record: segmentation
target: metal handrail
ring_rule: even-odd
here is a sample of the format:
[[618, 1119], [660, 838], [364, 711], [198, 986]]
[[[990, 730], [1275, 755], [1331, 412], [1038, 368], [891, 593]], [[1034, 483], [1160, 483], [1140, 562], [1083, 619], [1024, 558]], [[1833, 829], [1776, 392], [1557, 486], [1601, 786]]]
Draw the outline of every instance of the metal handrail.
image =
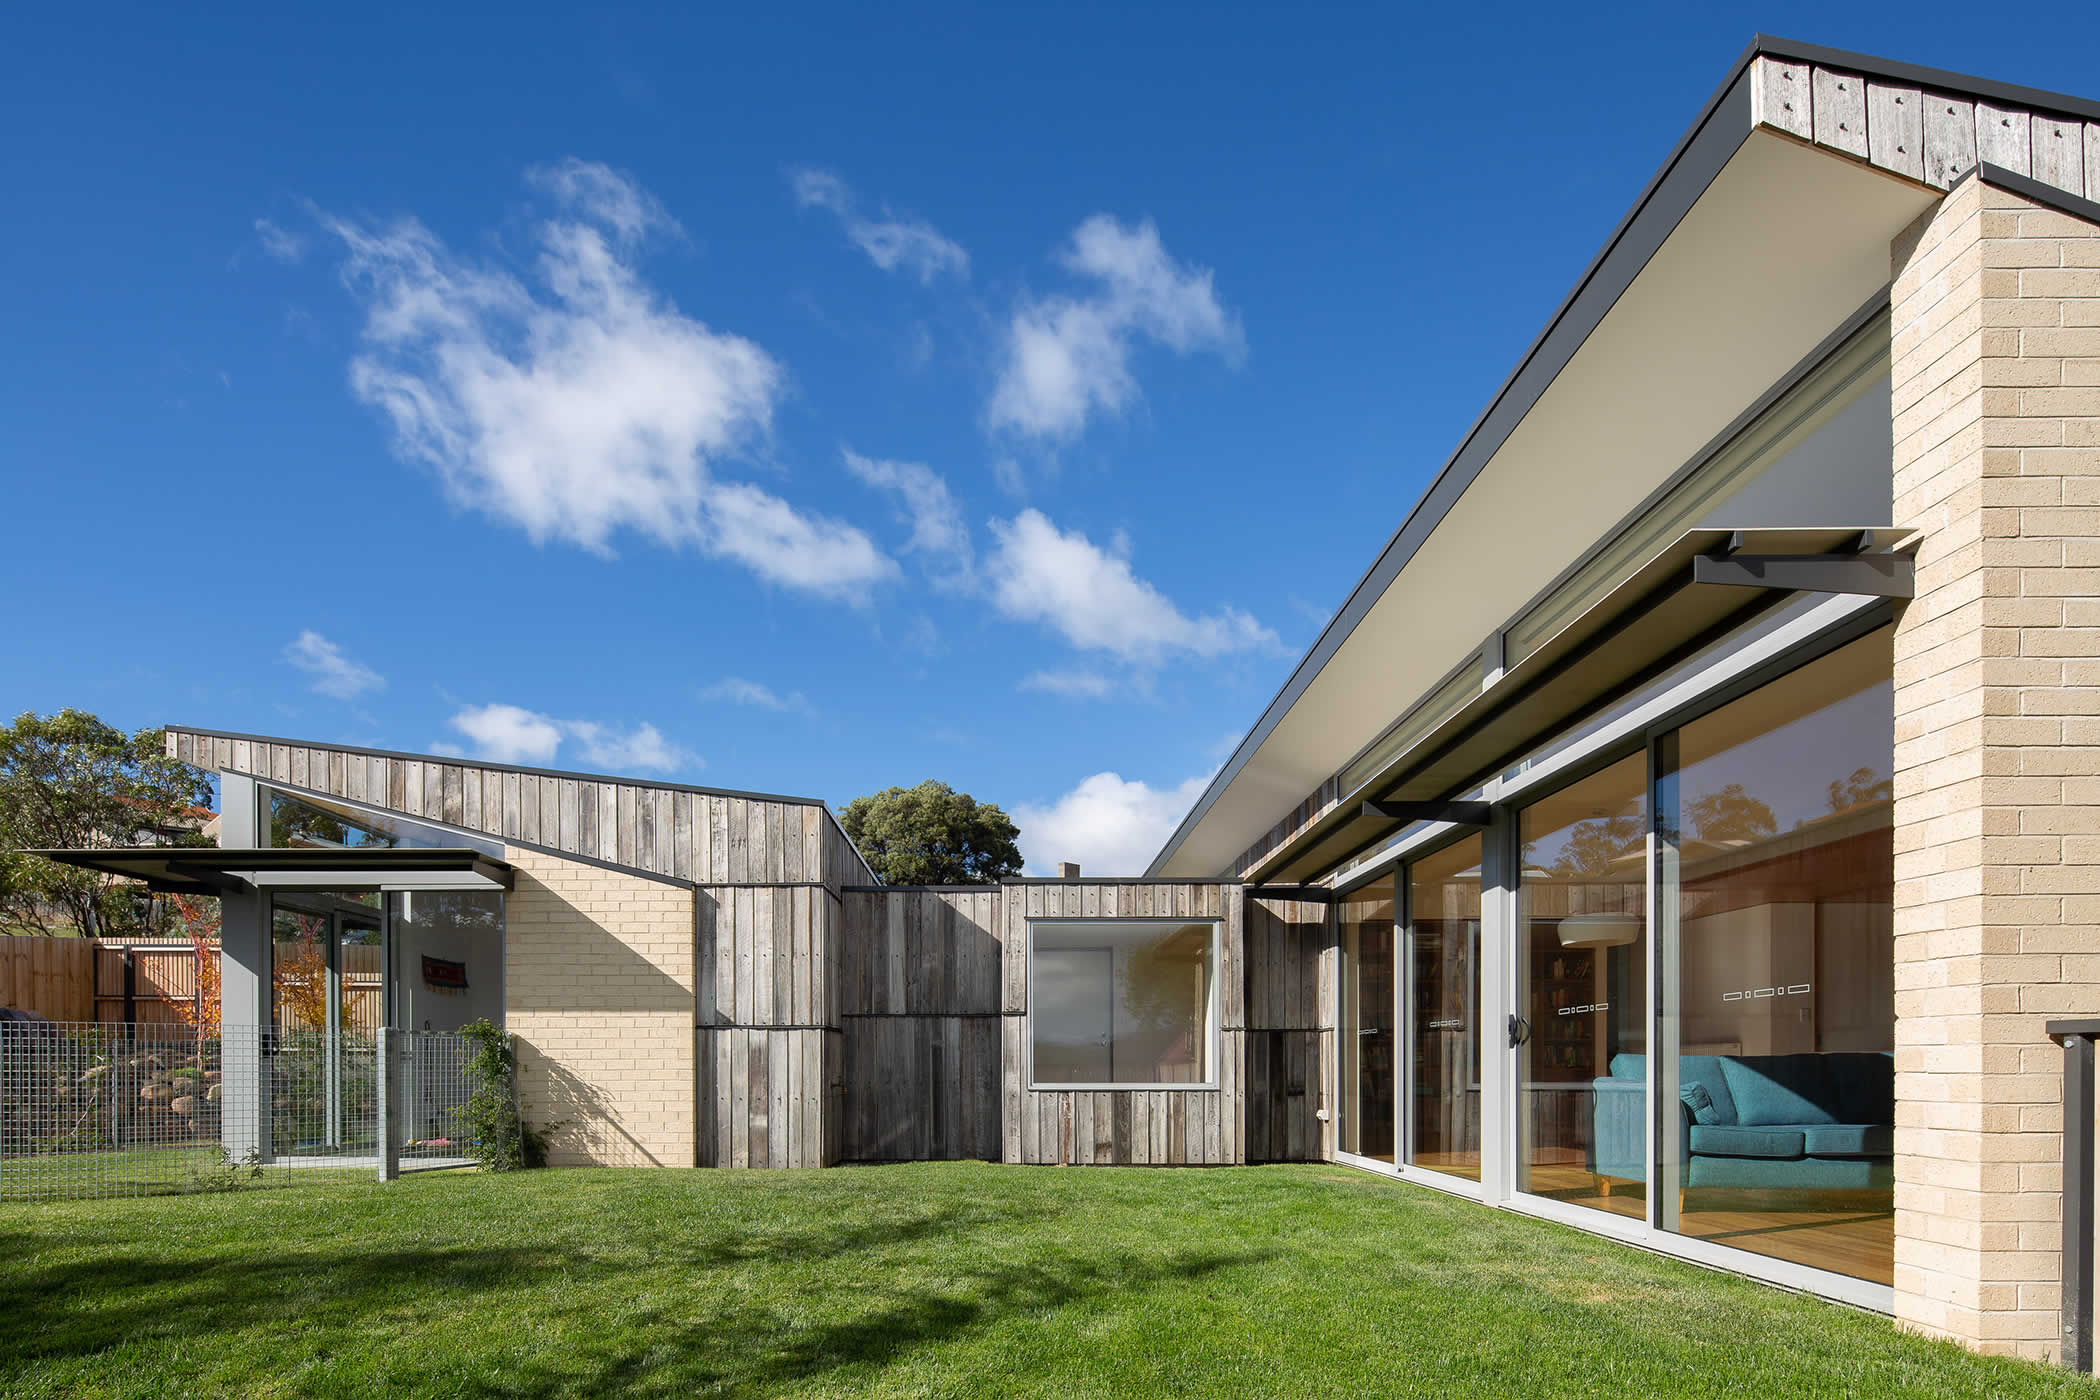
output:
[[2062, 1363], [2071, 1370], [2093, 1373], [2095, 1126], [2095, 1042], [2100, 1039], [2100, 1019], [2048, 1021], [2045, 1031], [2064, 1048], [2061, 1325]]

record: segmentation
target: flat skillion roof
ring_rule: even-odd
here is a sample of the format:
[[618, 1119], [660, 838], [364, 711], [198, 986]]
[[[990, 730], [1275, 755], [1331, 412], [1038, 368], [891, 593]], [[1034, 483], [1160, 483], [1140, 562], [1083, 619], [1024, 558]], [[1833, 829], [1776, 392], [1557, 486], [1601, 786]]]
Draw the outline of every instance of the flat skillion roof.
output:
[[156, 892], [207, 895], [248, 892], [260, 887], [295, 888], [389, 886], [511, 889], [514, 877], [512, 865], [476, 850], [457, 848], [271, 848], [157, 847], [44, 849], [24, 852], [74, 866], [138, 880]]
[[1145, 872], [1155, 878], [1222, 872], [1559, 576], [1673, 473], [1728, 441], [1744, 408], [1796, 370], [1849, 315], [1886, 294], [1889, 241], [1939, 197], [1939, 190], [1754, 125], [1752, 88], [1757, 58], [1814, 65], [1890, 83], [2100, 122], [2099, 102], [1760, 35], [1755, 37], [1378, 556]]

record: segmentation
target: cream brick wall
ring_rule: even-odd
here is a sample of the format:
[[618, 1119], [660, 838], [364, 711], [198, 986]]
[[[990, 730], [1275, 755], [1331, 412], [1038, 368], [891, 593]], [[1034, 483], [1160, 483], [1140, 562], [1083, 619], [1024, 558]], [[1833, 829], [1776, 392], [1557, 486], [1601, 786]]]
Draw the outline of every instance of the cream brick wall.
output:
[[2049, 1357], [2058, 1335], [2061, 1051], [2042, 1034], [2049, 1017], [2100, 1014], [2100, 555], [2100, 228], [1968, 179], [1901, 237], [1891, 251], [1895, 520], [1924, 530], [1915, 596], [1896, 635], [1896, 1297], [1900, 1320], [1990, 1350]]
[[693, 889], [511, 846], [505, 856], [516, 868], [516, 884], [506, 904], [506, 1018], [519, 1043], [521, 1096], [530, 1122], [566, 1121], [551, 1158], [555, 1164], [695, 1166], [697, 1123], [695, 909]]

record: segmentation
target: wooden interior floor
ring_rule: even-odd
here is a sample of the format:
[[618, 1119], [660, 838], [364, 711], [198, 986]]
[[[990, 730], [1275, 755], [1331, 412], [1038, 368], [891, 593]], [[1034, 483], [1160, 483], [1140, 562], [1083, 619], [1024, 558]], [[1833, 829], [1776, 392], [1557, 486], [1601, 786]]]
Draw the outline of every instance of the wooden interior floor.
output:
[[[1886, 1285], [1893, 1282], [1893, 1209], [1887, 1192], [1789, 1192], [1727, 1189], [1702, 1191], [1687, 1192], [1679, 1232], [1690, 1237]], [[1599, 1194], [1595, 1176], [1574, 1166], [1534, 1166], [1526, 1185], [1534, 1194], [1639, 1220], [1646, 1215], [1645, 1187], [1639, 1182], [1617, 1182], [1608, 1196]]]

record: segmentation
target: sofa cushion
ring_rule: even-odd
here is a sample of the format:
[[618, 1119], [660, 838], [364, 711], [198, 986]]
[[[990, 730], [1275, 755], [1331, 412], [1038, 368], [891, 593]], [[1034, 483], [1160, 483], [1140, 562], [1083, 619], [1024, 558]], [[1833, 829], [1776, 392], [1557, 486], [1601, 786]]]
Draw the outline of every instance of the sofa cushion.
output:
[[1695, 1125], [1690, 1130], [1689, 1146], [1693, 1155], [1785, 1159], [1796, 1159], [1805, 1155], [1804, 1131], [1800, 1128]]
[[1893, 1156], [1893, 1127], [1886, 1123], [1808, 1126], [1803, 1131], [1806, 1155], [1829, 1158], [1889, 1158]]
[[1703, 1084], [1692, 1082], [1684, 1084], [1680, 1092], [1680, 1099], [1692, 1115], [1694, 1123], [1716, 1125], [1720, 1121], [1718, 1111], [1708, 1090]]
[[1826, 1073], [1832, 1087], [1839, 1122], [1853, 1124], [1884, 1124], [1893, 1122], [1894, 1097], [1893, 1084], [1893, 1055], [1886, 1052], [1846, 1052], [1826, 1055]]
[[1734, 1125], [1742, 1122], [1723, 1071], [1723, 1057], [1708, 1055], [1685, 1055], [1679, 1059], [1679, 1081], [1681, 1090], [1695, 1084], [1706, 1090], [1712, 1104], [1712, 1117], [1698, 1118], [1699, 1122], [1721, 1125]]
[[1840, 1123], [1822, 1054], [1806, 1053], [1780, 1056], [1724, 1057], [1720, 1065], [1734, 1104], [1736, 1121], [1745, 1126], [1791, 1125], [1796, 1127]]
[[[1695, 1084], [1705, 1089], [1711, 1101], [1711, 1116], [1696, 1120], [1721, 1125], [1732, 1125], [1740, 1121], [1722, 1070], [1723, 1057], [1708, 1055], [1681, 1056], [1679, 1063], [1680, 1095]], [[1640, 1081], [1646, 1077], [1646, 1055], [1639, 1053], [1623, 1052], [1613, 1056], [1609, 1063], [1611, 1078]]]

